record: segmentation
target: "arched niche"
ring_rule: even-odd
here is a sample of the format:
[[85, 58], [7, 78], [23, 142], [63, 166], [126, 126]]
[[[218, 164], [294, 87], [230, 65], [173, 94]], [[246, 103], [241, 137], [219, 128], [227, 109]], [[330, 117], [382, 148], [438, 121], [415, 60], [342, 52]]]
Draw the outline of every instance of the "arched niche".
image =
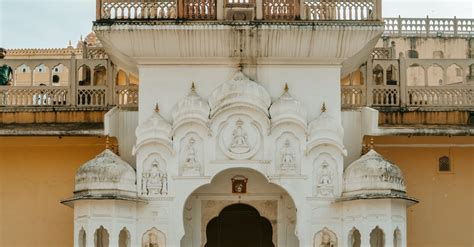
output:
[[446, 84], [449, 85], [457, 84], [458, 85], [463, 83], [463, 79], [464, 75], [463, 69], [458, 65], [456, 64], [452, 64], [447, 68], [446, 73], [447, 80], [446, 78]]
[[124, 227], [120, 232], [119, 234], [118, 247], [131, 247], [131, 240], [130, 233], [127, 228]]
[[410, 65], [407, 69], [407, 85], [410, 86], [425, 86], [425, 69], [421, 66], [417, 64], [412, 64], [414, 65]]
[[69, 71], [68, 67], [62, 64], [56, 64], [52, 69], [52, 80], [53, 86], [67, 86], [69, 83]]
[[313, 196], [318, 197], [333, 197], [337, 195], [339, 190], [339, 182], [338, 175], [337, 162], [335, 158], [331, 154], [327, 152], [322, 152], [314, 159], [313, 164]]
[[95, 231], [94, 236], [94, 247], [109, 247], [109, 234], [107, 230], [102, 226], [101, 226]]
[[382, 66], [378, 64], [373, 68], [372, 75], [373, 73], [373, 81], [374, 85], [384, 85], [384, 70]]
[[91, 84], [91, 71], [90, 67], [84, 64], [79, 67], [77, 71], [77, 77], [78, 85], [81, 86], [90, 86]]
[[348, 246], [349, 247], [361, 247], [361, 235], [358, 229], [354, 227], [353, 227], [349, 233]]
[[168, 177], [166, 161], [162, 157], [159, 153], [152, 153], [146, 157], [143, 163], [141, 177], [140, 175], [141, 188], [140, 190], [142, 195], [149, 196], [166, 196], [168, 193]]
[[385, 238], [383, 230], [377, 226], [371, 231], [370, 236], [370, 247], [384, 247], [385, 245]]
[[166, 247], [166, 239], [165, 234], [157, 229], [158, 228], [153, 227], [144, 233], [142, 237], [142, 247]]
[[107, 79], [107, 70], [105, 66], [101, 65], [97, 65], [94, 69], [94, 76], [93, 83], [94, 81], [94, 86], [99, 85], [99, 86], [104, 85], [106, 85]]
[[179, 174], [183, 176], [199, 176], [203, 174], [204, 162], [205, 161], [204, 156], [205, 155], [204, 148], [204, 141], [198, 133], [194, 132], [190, 132], [180, 139], [179, 144]]
[[274, 159], [277, 173], [291, 175], [300, 174], [301, 152], [301, 141], [293, 132], [285, 131], [276, 139], [275, 144], [275, 155]]
[[398, 227], [394, 230], [393, 241], [393, 246], [396, 247], [401, 247], [402, 245], [402, 238], [400, 229], [398, 229]]
[[392, 64], [388, 66], [386, 72], [386, 84], [389, 85], [398, 85], [399, 78], [398, 71], [397, 67]]
[[325, 227], [321, 230], [317, 232], [314, 236], [314, 247], [336, 247], [338, 246], [337, 242], [338, 243], [336, 234], [332, 231]]
[[33, 70], [33, 86], [45, 86], [49, 85], [51, 80], [50, 75], [50, 71], [48, 67], [43, 64], [38, 64]]
[[32, 84], [32, 73], [33, 73], [31, 69], [28, 65], [23, 64], [14, 69], [14, 85], [17, 86], [31, 86]]
[[427, 72], [428, 78], [428, 86], [440, 86], [445, 84], [444, 79], [444, 71], [442, 67], [436, 64], [434, 64], [429, 67]]
[[79, 232], [78, 233], [78, 246], [81, 247], [86, 247], [86, 233], [84, 229], [85, 228], [81, 228]]

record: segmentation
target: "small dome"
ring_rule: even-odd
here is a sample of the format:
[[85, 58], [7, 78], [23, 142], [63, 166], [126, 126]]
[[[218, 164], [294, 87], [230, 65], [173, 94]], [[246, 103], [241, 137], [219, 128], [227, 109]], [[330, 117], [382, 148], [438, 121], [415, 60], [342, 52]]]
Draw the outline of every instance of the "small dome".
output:
[[75, 194], [95, 194], [97, 195], [114, 193], [115, 194], [119, 191], [132, 193], [136, 193], [136, 184], [135, 186], [136, 177], [134, 169], [126, 162], [110, 150], [107, 149], [91, 160], [81, 166], [76, 173], [75, 178]]
[[213, 116], [220, 110], [231, 105], [241, 105], [254, 106], [268, 115], [268, 109], [271, 103], [271, 99], [270, 96], [264, 87], [254, 81], [250, 80], [246, 75], [239, 71], [233, 76], [233, 78], [217, 87], [211, 94], [209, 99], [209, 103], [211, 110], [211, 116]]
[[304, 126], [306, 126], [307, 113], [306, 110], [299, 101], [292, 97], [288, 91], [287, 85], [285, 88], [285, 92], [280, 96], [278, 100], [273, 103], [270, 108], [270, 113], [272, 120], [273, 124], [278, 124], [279, 122], [287, 120], [300, 122]]
[[137, 127], [136, 132], [137, 139], [137, 143], [139, 143], [146, 139], [151, 138], [157, 138], [164, 139], [170, 142], [171, 134], [172, 129], [170, 124], [159, 114], [159, 109], [157, 105], [156, 108], [152, 115], [144, 122]]
[[97, 37], [95, 33], [96, 32], [92, 32], [90, 33], [85, 37], [84, 41], [86, 42], [87, 46], [100, 46], [101, 44], [100, 40]]
[[391, 195], [406, 195], [406, 189], [402, 172], [399, 167], [384, 158], [374, 150], [371, 150], [348, 166], [344, 173], [344, 186], [343, 197], [366, 196], [384, 196], [391, 197]]
[[340, 122], [339, 122], [325, 111], [323, 111], [317, 118], [312, 121], [311, 122], [309, 126], [310, 132], [311, 135], [315, 135], [335, 138], [338, 140], [342, 141], [343, 136], [344, 132], [343, 128]]
[[209, 118], [210, 108], [207, 102], [198, 95], [195, 88], [193, 83], [190, 91], [188, 95], [184, 98], [179, 101], [174, 107], [172, 112], [173, 122], [174, 127], [178, 126], [182, 123], [188, 119], [196, 119], [205, 123], [207, 122]]

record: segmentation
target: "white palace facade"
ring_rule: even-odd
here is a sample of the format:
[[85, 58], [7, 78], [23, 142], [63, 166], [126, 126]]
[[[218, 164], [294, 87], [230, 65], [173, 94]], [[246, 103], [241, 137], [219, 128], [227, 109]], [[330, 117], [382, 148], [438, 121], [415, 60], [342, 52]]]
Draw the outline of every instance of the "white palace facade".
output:
[[[75, 174], [73, 192], [66, 181], [60, 184], [69, 194], [61, 198], [61, 209], [73, 212], [73, 247], [406, 247], [413, 227], [409, 230], [409, 208], [420, 202], [412, 195], [404, 174], [407, 169], [413, 182], [421, 172], [408, 169], [384, 158], [371, 137], [382, 136], [380, 150], [391, 145], [405, 145], [396, 138], [416, 136], [443, 136], [432, 142], [446, 143], [444, 136], [473, 136], [472, 128], [463, 126], [473, 122], [474, 56], [474, 20], [454, 20], [456, 24], [434, 22], [427, 19], [382, 19], [381, 0], [97, 0], [97, 18], [93, 25], [94, 32], [75, 48], [70, 46], [55, 57], [47, 54], [35, 60], [16, 50], [10, 50], [4, 62], [15, 70], [12, 85], [0, 87], [0, 136], [67, 136], [101, 136], [106, 137], [106, 145], [95, 158], [73, 158], [94, 141], [77, 138], [78, 151], [69, 158], [81, 163]], [[472, 56], [452, 50], [435, 50], [433, 59], [430, 46], [439, 47], [441, 43], [429, 43], [442, 35], [453, 35], [450, 45], [472, 51]], [[43, 76], [47, 82], [39, 84], [42, 77], [36, 76], [38, 62], [49, 69], [64, 63], [70, 72], [57, 71]], [[402, 37], [406, 33], [433, 38], [423, 41]], [[430, 126], [425, 128], [408, 124], [415, 118]], [[59, 131], [48, 126], [50, 122], [65, 123]], [[407, 159], [396, 151], [386, 152], [396, 159]], [[427, 73], [432, 64], [437, 64], [440, 71]], [[460, 147], [470, 147], [469, 141], [459, 139]], [[439, 156], [428, 152], [415, 159]], [[426, 243], [426, 238], [419, 234], [419, 243]], [[449, 119], [441, 124], [432, 119]], [[91, 122], [101, 127], [92, 130]], [[460, 125], [445, 128], [442, 124]], [[16, 122], [26, 124], [11, 127]], [[430, 26], [441, 27], [433, 31]]]

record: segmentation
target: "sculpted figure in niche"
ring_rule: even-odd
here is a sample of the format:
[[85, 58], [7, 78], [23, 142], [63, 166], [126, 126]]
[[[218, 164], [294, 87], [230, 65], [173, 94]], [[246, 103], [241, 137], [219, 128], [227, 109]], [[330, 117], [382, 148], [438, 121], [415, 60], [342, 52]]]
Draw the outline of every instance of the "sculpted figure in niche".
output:
[[243, 126], [243, 122], [240, 118], [236, 123], [236, 126], [232, 133], [232, 137], [233, 139], [231, 144], [230, 151], [237, 154], [246, 153], [250, 151], [250, 148], [248, 144], [248, 135], [246, 131], [244, 130]]
[[333, 232], [326, 228], [324, 228], [324, 229], [320, 231], [315, 235], [314, 242], [314, 247], [337, 247], [337, 240], [336, 236]]
[[146, 247], [159, 247], [158, 240], [158, 236], [154, 235], [156, 234], [150, 233], [148, 234], [148, 238], [144, 245]]
[[142, 193], [146, 195], [167, 195], [168, 186], [167, 175], [166, 173], [159, 169], [159, 163], [155, 160], [154, 160], [149, 170], [143, 173], [142, 186]]
[[319, 175], [317, 187], [318, 195], [321, 196], [333, 196], [333, 188], [332, 173], [328, 163], [327, 162], [323, 162], [319, 171]]
[[199, 175], [200, 173], [200, 165], [197, 159], [197, 153], [195, 147], [194, 148], [195, 142], [195, 138], [191, 137], [185, 149], [185, 158], [183, 166], [183, 175]]
[[282, 172], [294, 172], [296, 168], [295, 156], [295, 152], [294, 152], [290, 142], [287, 138], [281, 151], [281, 166]]

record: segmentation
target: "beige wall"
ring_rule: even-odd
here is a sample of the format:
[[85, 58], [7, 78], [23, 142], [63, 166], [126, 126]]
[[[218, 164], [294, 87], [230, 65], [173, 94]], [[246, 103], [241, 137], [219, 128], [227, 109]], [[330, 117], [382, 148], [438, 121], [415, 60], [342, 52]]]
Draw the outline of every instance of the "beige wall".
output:
[[73, 209], [61, 204], [60, 200], [71, 197], [74, 185], [74, 175], [79, 166], [99, 153], [104, 149], [105, 138], [95, 137], [0, 137], [0, 246], [17, 247], [33, 246], [38, 247], [58, 247], [73, 246]]
[[[408, 213], [408, 247], [474, 247], [474, 137], [377, 137], [374, 141], [376, 150], [390, 160], [396, 163], [403, 170], [409, 195], [418, 199], [419, 203], [409, 208]], [[453, 173], [438, 173], [438, 158], [445, 155], [449, 156], [453, 167]]]

